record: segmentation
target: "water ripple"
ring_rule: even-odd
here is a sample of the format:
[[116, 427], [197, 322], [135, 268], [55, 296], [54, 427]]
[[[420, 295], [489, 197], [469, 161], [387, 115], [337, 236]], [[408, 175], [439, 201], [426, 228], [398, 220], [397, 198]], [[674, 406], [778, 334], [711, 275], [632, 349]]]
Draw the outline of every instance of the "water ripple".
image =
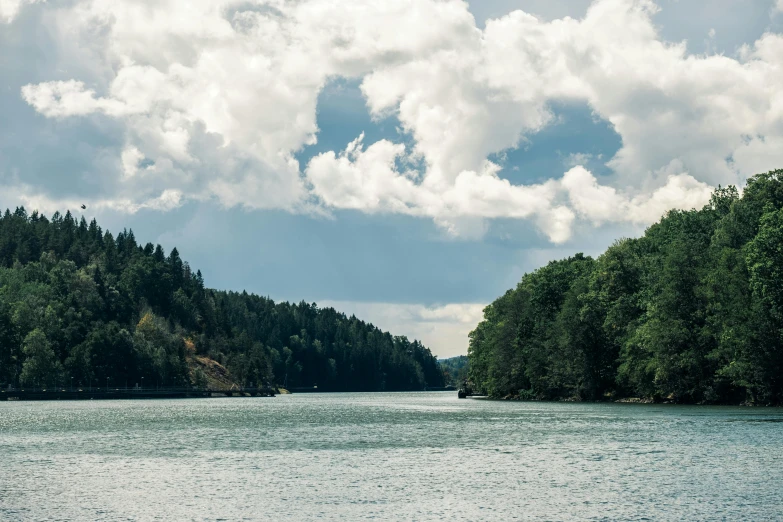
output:
[[783, 518], [780, 493], [783, 480], [783, 410], [639, 405], [531, 403], [459, 400], [451, 393], [307, 394], [273, 398], [119, 402], [0, 403], [0, 520], [650, 520], [775, 520]]

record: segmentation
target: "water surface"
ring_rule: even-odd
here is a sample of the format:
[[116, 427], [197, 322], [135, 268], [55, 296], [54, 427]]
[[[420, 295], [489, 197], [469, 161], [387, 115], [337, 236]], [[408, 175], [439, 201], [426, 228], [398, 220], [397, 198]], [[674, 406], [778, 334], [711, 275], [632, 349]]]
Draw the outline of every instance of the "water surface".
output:
[[0, 520], [529, 520], [783, 520], [783, 410], [741, 408], [603, 404], [528, 403], [457, 399], [454, 392], [363, 394], [307, 394], [260, 398], [153, 401], [23, 402], [0, 403]]

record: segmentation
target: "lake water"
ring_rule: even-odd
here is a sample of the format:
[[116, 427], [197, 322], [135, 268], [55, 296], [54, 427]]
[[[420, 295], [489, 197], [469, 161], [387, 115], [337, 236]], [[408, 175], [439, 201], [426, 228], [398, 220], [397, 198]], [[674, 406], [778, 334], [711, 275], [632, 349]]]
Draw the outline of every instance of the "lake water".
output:
[[0, 403], [0, 520], [458, 520], [783, 520], [783, 409], [767, 409], [641, 405], [507, 402], [456, 398], [456, 392], [442, 393], [306, 394], [261, 398], [154, 401], [21, 402]]

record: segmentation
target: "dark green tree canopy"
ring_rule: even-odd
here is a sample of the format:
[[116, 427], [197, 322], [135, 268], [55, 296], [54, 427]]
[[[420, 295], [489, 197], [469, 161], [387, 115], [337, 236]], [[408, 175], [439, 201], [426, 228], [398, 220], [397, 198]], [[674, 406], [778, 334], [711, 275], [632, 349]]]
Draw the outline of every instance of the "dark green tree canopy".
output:
[[83, 386], [93, 384], [173, 386], [212, 382], [243, 385], [273, 383], [344, 391], [417, 390], [429, 386], [443, 386], [443, 376], [435, 357], [419, 342], [390, 334], [356, 318], [311, 303], [280, 303], [255, 295], [206, 289], [201, 271], [194, 271], [174, 247], [167, 256], [160, 245], [139, 244], [131, 230], [123, 230], [115, 237], [96, 223], [56, 213], [50, 219], [21, 207], [0, 217], [0, 386], [36, 383], [47, 387], [67, 379]]
[[682, 402], [783, 404], [783, 171], [779, 170], [751, 178], [741, 198], [735, 187], [718, 188], [702, 210], [670, 211], [640, 238], [619, 240], [596, 260], [580, 255], [552, 263], [524, 276], [519, 284], [485, 309], [484, 319], [470, 335], [470, 375], [475, 385], [495, 396], [518, 396], [527, 398], [600, 400], [609, 398], [634, 397]]

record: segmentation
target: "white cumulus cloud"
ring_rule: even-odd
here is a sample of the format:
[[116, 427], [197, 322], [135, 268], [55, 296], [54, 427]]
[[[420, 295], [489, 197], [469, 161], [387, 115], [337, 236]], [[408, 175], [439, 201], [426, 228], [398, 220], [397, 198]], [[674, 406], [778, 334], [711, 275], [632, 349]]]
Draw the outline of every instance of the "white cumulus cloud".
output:
[[52, 214], [57, 211], [61, 212], [65, 209], [78, 209], [83, 203], [91, 212], [105, 210], [110, 210], [129, 213], [134, 213], [146, 209], [164, 212], [178, 208], [183, 202], [183, 194], [176, 190], [165, 190], [158, 195], [145, 200], [138, 200], [126, 198], [105, 198], [94, 200], [89, 198], [77, 199], [69, 198], [65, 199], [59, 198], [53, 198], [31, 186], [17, 183], [13, 185], [0, 185], [0, 193], [9, 200], [15, 200], [28, 209], [48, 214]]
[[[60, 119], [98, 115], [123, 123], [126, 144], [116, 162], [119, 194], [106, 194], [107, 201], [127, 201], [128, 211], [150, 204], [165, 210], [190, 199], [215, 199], [223, 205], [316, 212], [345, 208], [368, 213], [399, 213], [430, 218], [452, 234], [480, 234], [489, 218], [528, 219], [554, 242], [567, 241], [575, 221], [649, 223], [669, 208], [694, 208], [706, 203], [711, 185], [743, 182], [747, 176], [783, 165], [783, 36], [769, 32], [734, 56], [687, 54], [685, 45], [663, 43], [651, 18], [659, 8], [652, 0], [595, 0], [584, 17], [546, 21], [518, 10], [478, 27], [464, 2], [457, 0], [298, 0], [192, 0], [185, 9], [181, 1], [81, 0], [57, 9], [55, 40], [96, 62], [94, 77], [38, 82], [23, 87], [21, 96], [43, 116]], [[553, 121], [552, 102], [586, 103], [598, 118], [608, 121], [622, 138], [622, 149], [607, 162], [614, 175], [599, 179], [573, 161], [574, 169], [543, 183], [513, 185], [489, 156], [518, 146]], [[339, 77], [359, 79], [369, 112], [378, 119], [394, 115], [413, 140], [410, 146], [386, 140], [365, 144], [362, 136], [340, 151], [326, 152], [299, 166], [294, 154], [317, 140], [316, 103], [324, 84]]]
[[361, 135], [339, 155], [329, 152], [313, 157], [305, 172], [314, 192], [327, 207], [375, 212], [383, 211], [430, 217], [447, 230], [456, 233], [460, 232], [460, 220], [466, 218], [532, 218], [553, 243], [562, 243], [570, 238], [572, 221], [578, 216], [598, 225], [607, 222], [626, 222], [646, 224], [654, 221], [671, 208], [698, 208], [709, 199], [712, 187], [683, 172], [668, 174], [664, 185], [650, 192], [638, 195], [626, 194], [610, 186], [600, 185], [596, 177], [582, 166], [572, 168], [559, 180], [553, 180], [537, 185], [514, 185], [498, 176], [498, 166], [486, 160], [481, 171], [462, 171], [452, 183], [444, 186], [414, 182], [410, 172], [398, 170], [397, 163], [410, 161], [403, 146], [384, 140], [375, 143], [364, 149]]
[[23, 6], [46, 1], [47, 0], [0, 0], [0, 23], [10, 23], [16, 17]]
[[643, 194], [632, 197], [624, 195], [613, 187], [600, 185], [595, 177], [582, 166], [569, 170], [563, 177], [561, 184], [568, 194], [569, 201], [578, 214], [597, 224], [608, 222], [630, 222], [640, 224], [647, 224], [656, 220], [669, 209], [677, 208], [686, 209], [701, 207], [709, 198], [713, 188], [695, 179], [686, 173], [673, 174], [668, 176], [664, 185], [647, 194]]

